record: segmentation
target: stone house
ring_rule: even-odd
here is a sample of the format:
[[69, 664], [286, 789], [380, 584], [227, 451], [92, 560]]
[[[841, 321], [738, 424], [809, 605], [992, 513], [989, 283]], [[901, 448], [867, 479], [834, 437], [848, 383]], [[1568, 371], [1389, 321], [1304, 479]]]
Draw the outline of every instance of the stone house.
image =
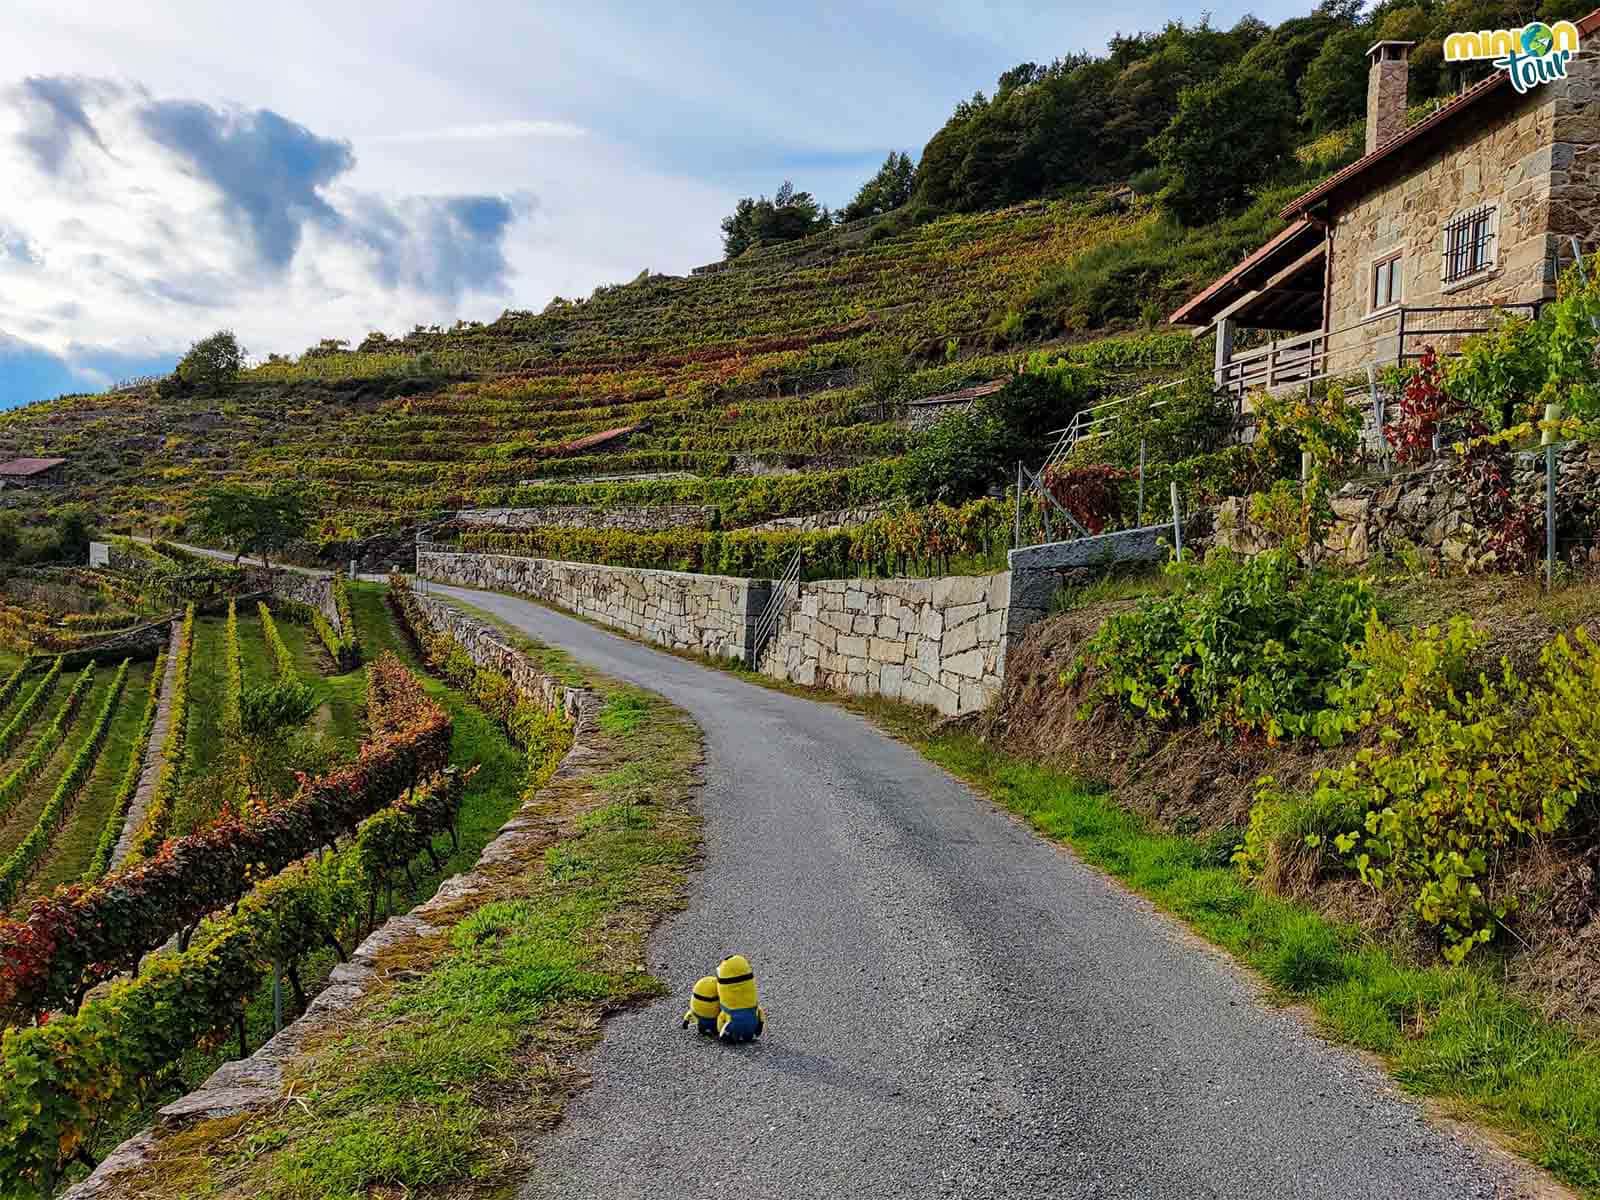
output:
[[66, 485], [65, 468], [67, 460], [63, 458], [18, 458], [8, 462], [0, 463], [0, 489], [22, 487], [58, 487]]
[[[1558, 272], [1573, 260], [1573, 238], [1588, 256], [1600, 243], [1600, 54], [1581, 43], [1566, 76], [1519, 93], [1500, 69], [1413, 124], [1406, 124], [1409, 42], [1380, 42], [1370, 48], [1365, 155], [1290, 202], [1280, 214], [1289, 223], [1281, 232], [1170, 315], [1169, 322], [1217, 332], [1215, 369], [1218, 385], [1238, 394], [1416, 360], [1428, 345], [1448, 354], [1468, 335], [1490, 327], [1501, 314], [1533, 315], [1555, 295]], [[1600, 9], [1565, 29], [1583, 40], [1600, 35]], [[1266, 330], [1249, 351], [1235, 352], [1237, 331]]]

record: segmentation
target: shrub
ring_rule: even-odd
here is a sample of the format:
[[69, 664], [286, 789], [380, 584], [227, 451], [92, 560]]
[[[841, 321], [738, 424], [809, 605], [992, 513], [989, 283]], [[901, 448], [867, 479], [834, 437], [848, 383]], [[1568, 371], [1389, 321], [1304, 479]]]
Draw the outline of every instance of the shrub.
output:
[[1523, 679], [1504, 661], [1498, 683], [1481, 677], [1476, 691], [1464, 694], [1435, 687], [1394, 706], [1395, 723], [1383, 731], [1383, 745], [1363, 750], [1348, 767], [1320, 772], [1313, 783], [1318, 802], [1343, 805], [1361, 816], [1334, 842], [1363, 880], [1379, 888], [1394, 888], [1411, 903], [1420, 921], [1441, 931], [1446, 956], [1458, 962], [1489, 937], [1515, 904], [1503, 880], [1505, 851], [1518, 843], [1559, 833], [1575, 805], [1593, 793], [1593, 780], [1600, 775], [1600, 730], [1592, 716], [1600, 707], [1600, 653], [1580, 629], [1575, 646], [1560, 636], [1542, 650], [1538, 679]]
[[1090, 699], [1110, 699], [1141, 715], [1163, 722], [1200, 722], [1213, 729], [1265, 734], [1269, 739], [1309, 734], [1349, 661], [1348, 644], [1356, 639], [1374, 605], [1367, 584], [1301, 566], [1294, 555], [1280, 549], [1246, 559], [1215, 549], [1203, 561], [1173, 562], [1166, 568], [1177, 584], [1172, 594], [1144, 599], [1136, 608], [1113, 616], [1085, 646], [1076, 669], [1092, 666], [1099, 674]]

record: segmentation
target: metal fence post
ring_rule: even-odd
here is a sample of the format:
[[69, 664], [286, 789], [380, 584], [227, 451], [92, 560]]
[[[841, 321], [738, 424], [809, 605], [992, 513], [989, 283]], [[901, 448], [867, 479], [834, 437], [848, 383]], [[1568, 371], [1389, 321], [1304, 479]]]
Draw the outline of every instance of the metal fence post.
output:
[[1181, 562], [1183, 553], [1181, 516], [1179, 507], [1178, 484], [1173, 480], [1170, 484], [1170, 494], [1174, 532], [1174, 547], [1177, 560]]
[[1016, 499], [1014, 517], [1014, 548], [1021, 548], [1022, 524], [1022, 491], [1023, 469], [1020, 459], [1017, 465]]
[[1137, 524], [1143, 525], [1143, 510], [1145, 494], [1146, 454], [1146, 440], [1141, 437], [1139, 457], [1138, 498]]
[[1546, 585], [1547, 591], [1553, 590], [1556, 549], [1556, 503], [1557, 447], [1552, 439], [1545, 445], [1546, 457]]

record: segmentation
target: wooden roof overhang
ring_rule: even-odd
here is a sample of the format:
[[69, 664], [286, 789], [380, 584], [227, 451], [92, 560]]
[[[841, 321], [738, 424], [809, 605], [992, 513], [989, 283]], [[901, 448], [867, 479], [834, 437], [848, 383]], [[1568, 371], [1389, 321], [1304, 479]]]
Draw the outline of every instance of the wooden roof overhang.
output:
[[1321, 224], [1304, 217], [1288, 227], [1170, 315], [1168, 323], [1208, 328], [1225, 317], [1241, 327], [1303, 332], [1320, 329], [1323, 325], [1325, 237]]

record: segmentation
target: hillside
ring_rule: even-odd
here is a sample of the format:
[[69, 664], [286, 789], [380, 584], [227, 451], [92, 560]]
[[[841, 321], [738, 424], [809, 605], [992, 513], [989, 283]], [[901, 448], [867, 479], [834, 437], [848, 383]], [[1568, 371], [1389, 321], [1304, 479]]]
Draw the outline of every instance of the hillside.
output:
[[[1109, 276], [1105, 263], [1159, 245], [1166, 269], [1137, 266], [1155, 309], [1233, 259], [1260, 235], [1266, 203], [1230, 223], [1179, 238], [1146, 201], [1102, 193], [935, 221], [905, 232], [858, 227], [755, 253], [713, 273], [684, 278], [653, 276], [534, 314], [510, 312], [492, 324], [417, 331], [397, 340], [371, 336], [360, 350], [268, 362], [219, 394], [165, 395], [157, 388], [59, 399], [0, 416], [0, 454], [52, 454], [69, 459], [67, 499], [86, 501], [110, 531], [183, 532], [186, 502], [196, 488], [220, 479], [308, 481], [322, 516], [318, 542], [339, 543], [405, 526], [416, 515], [477, 505], [585, 501], [594, 495], [529, 487], [599, 477], [676, 473], [719, 482], [715, 487], [680, 487], [665, 500], [729, 499], [771, 468], [820, 472], [894, 459], [912, 438], [877, 401], [914, 399], [1003, 375], [1039, 344], [1087, 339], [1128, 322], [1099, 304], [1063, 299], [1058, 282], [1067, 276]], [[1135, 366], [1188, 353], [1179, 334], [1129, 352]], [[871, 484], [849, 491], [849, 504], [880, 498]], [[754, 517], [799, 515], [808, 505], [800, 501]], [[835, 508], [836, 489], [816, 504]], [[610, 442], [595, 435], [630, 430]]]

